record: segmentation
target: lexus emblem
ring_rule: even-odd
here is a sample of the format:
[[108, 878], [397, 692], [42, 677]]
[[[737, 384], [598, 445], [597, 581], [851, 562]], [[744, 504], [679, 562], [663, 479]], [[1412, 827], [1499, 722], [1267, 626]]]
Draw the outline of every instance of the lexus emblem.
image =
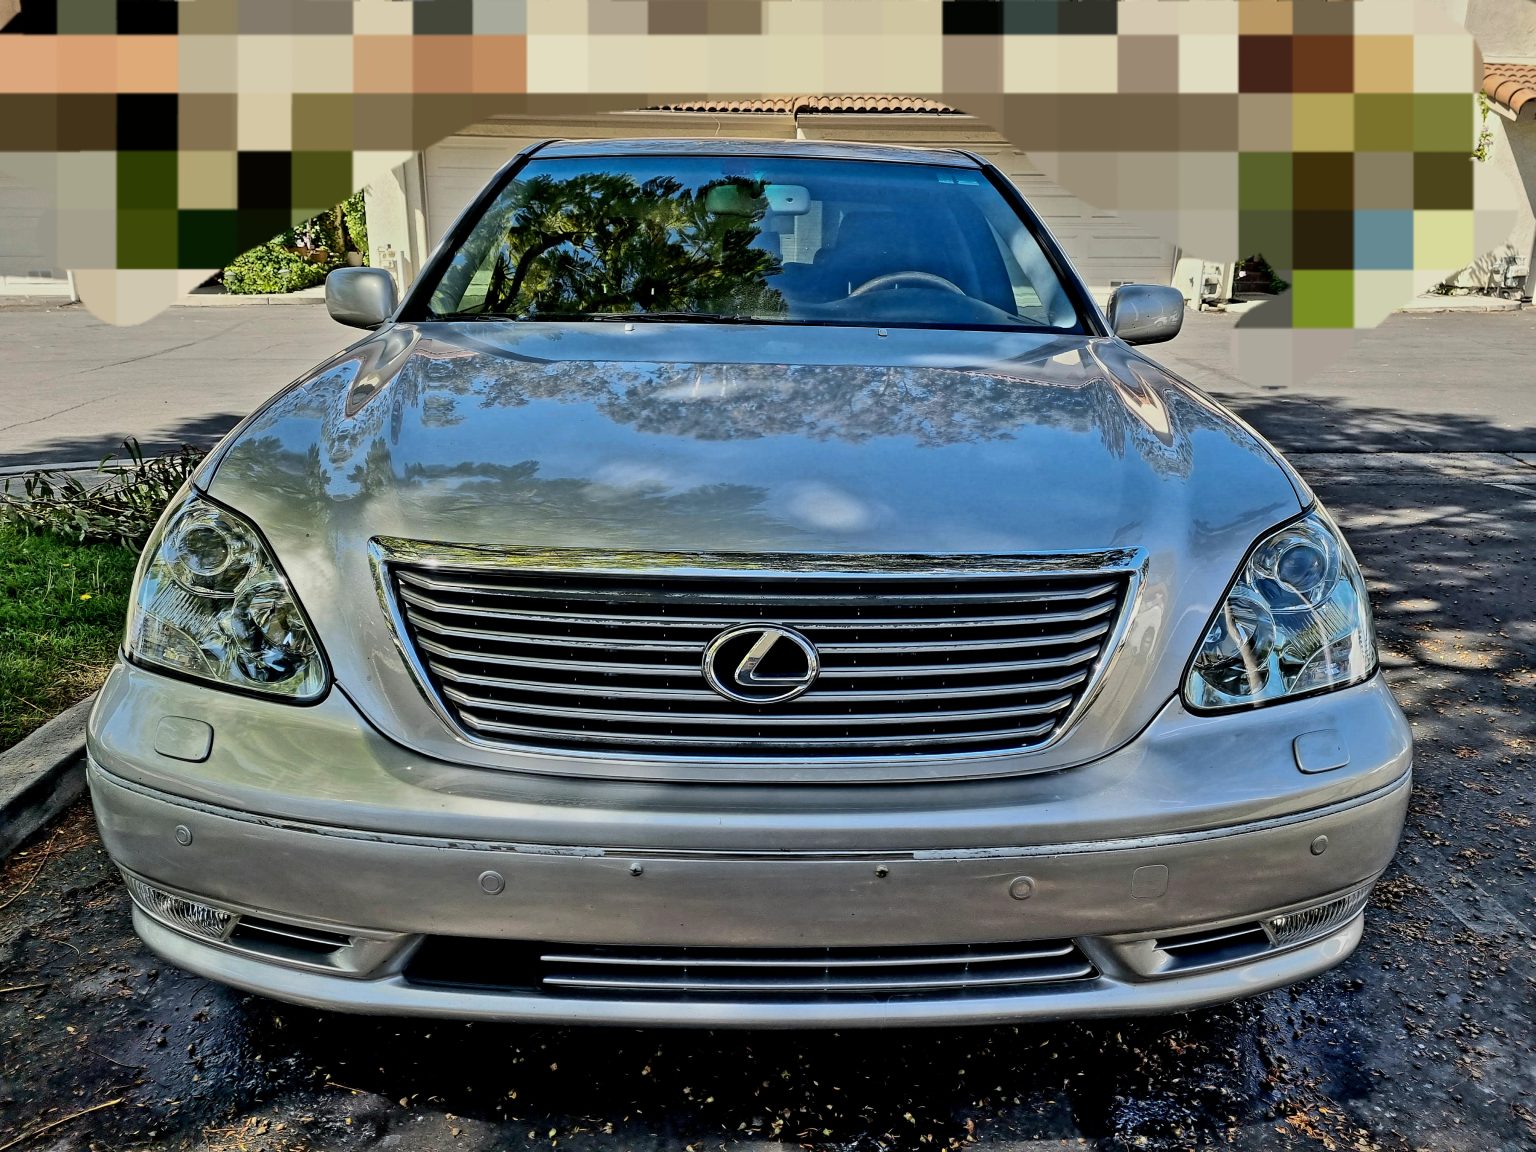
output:
[[722, 696], [741, 703], [768, 704], [784, 702], [800, 696], [811, 688], [820, 672], [820, 658], [814, 646], [804, 635], [780, 625], [751, 624], [734, 627], [716, 636], [705, 649], [702, 668], [704, 677], [712, 689]]

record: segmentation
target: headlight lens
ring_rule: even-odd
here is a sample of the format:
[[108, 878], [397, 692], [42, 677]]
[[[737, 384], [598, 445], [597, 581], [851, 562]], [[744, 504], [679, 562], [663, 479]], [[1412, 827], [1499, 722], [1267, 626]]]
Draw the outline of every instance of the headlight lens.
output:
[[1185, 704], [1198, 711], [1216, 711], [1251, 707], [1283, 698], [1348, 686], [1366, 680], [1378, 666], [1374, 630], [1365, 584], [1353, 556], [1325, 512], [1317, 511], [1263, 539], [1251, 552], [1224, 604], [1213, 619], [1189, 668], [1184, 687]]
[[318, 698], [327, 688], [326, 670], [314, 633], [277, 564], [252, 526], [238, 515], [193, 494], [165, 516], [146, 547], [129, 616], [127, 650], [134, 660], [217, 683], [301, 702]]

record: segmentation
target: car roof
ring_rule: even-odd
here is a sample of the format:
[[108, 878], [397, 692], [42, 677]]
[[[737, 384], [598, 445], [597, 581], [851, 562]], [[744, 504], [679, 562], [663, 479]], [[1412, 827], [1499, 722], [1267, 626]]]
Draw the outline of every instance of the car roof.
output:
[[912, 163], [971, 168], [980, 166], [972, 155], [953, 149], [937, 149], [819, 140], [775, 140], [709, 137], [705, 138], [655, 138], [579, 139], [551, 141], [536, 152], [539, 158], [653, 156], [710, 156], [731, 155], [856, 160], [879, 162]]

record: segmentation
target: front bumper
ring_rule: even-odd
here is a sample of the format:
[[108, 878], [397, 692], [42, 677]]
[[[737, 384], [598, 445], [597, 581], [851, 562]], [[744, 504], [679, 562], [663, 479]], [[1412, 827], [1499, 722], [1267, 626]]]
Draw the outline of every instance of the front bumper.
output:
[[[1410, 792], [1408, 776], [1363, 798], [1315, 811], [1215, 832], [1010, 851], [882, 854], [857, 857], [554, 852], [516, 845], [368, 834], [278, 821], [197, 805], [115, 778], [93, 762], [89, 781], [105, 841], [115, 861], [159, 887], [266, 921], [318, 929], [348, 942], [331, 955], [296, 954], [255, 942], [197, 940], [134, 910], [139, 935], [168, 961], [213, 979], [279, 999], [347, 1011], [571, 1023], [769, 1027], [911, 1025], [1173, 1012], [1238, 998], [1306, 978], [1343, 960], [1361, 938], [1358, 914], [1294, 948], [1265, 944], [1241, 953], [1165, 951], [1163, 946], [1305, 908], [1376, 879], [1394, 851]], [[922, 942], [1070, 940], [1092, 964], [1092, 977], [961, 994], [839, 997], [570, 995], [532, 986], [420, 982], [411, 965], [424, 940], [445, 938], [729, 949], [901, 949]]]
[[[1172, 1012], [1224, 1001], [1302, 979], [1344, 959], [1360, 937], [1359, 902], [1318, 919], [1317, 906], [1361, 893], [1391, 862], [1409, 799], [1412, 751], [1407, 725], [1380, 677], [1356, 688], [1251, 713], [1199, 719], [1171, 702], [1135, 741], [1087, 765], [1017, 778], [873, 786], [715, 786], [565, 778], [468, 767], [422, 757], [379, 736], [339, 690], [307, 709], [236, 696], [119, 665], [101, 692], [88, 735], [90, 785], [106, 849], [134, 883], [211, 906], [230, 932], [207, 940], [150, 918], [140, 886], [135, 921], [142, 938], [175, 965], [275, 998], [351, 1011], [533, 1021], [767, 1027], [933, 1024]], [[524, 953], [583, 951], [607, 963], [619, 949], [688, 983], [702, 958], [770, 973], [767, 989], [744, 994], [571, 991], [520, 973], [424, 979], [422, 957], [463, 943]], [[822, 957], [883, 979], [882, 956], [912, 970], [914, 948], [961, 954], [959, 984], [940, 992], [789, 994], [772, 983]], [[1066, 948], [1074, 973], [999, 987], [968, 979], [973, 949], [1009, 952]], [[1331, 731], [1349, 763], [1317, 775], [1301, 772], [1291, 746], [1300, 733]], [[197, 721], [214, 733], [198, 762], [166, 730]], [[1317, 930], [1282, 939], [1260, 925], [1280, 915]]]

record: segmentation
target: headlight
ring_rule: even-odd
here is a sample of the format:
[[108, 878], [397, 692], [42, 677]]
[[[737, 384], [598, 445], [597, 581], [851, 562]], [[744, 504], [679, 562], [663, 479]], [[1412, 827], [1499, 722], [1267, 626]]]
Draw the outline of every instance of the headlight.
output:
[[1326, 514], [1318, 510], [1267, 537], [1252, 550], [1192, 660], [1184, 685], [1184, 702], [1197, 712], [1238, 709], [1360, 683], [1375, 672], [1377, 664], [1374, 629], [1365, 584], [1351, 552]]
[[145, 549], [129, 615], [126, 650], [134, 660], [219, 684], [302, 702], [318, 698], [327, 688], [327, 672], [313, 632], [279, 567], [254, 528], [239, 516], [194, 494], [166, 513]]

